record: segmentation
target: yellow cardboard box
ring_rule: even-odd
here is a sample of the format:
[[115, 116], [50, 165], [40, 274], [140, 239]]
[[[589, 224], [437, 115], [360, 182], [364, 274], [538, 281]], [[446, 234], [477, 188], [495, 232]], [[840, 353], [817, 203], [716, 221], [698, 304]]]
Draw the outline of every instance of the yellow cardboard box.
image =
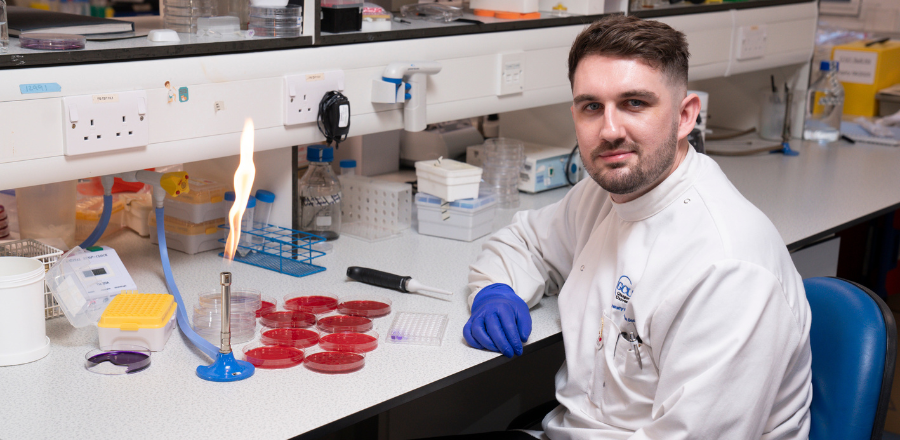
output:
[[878, 103], [875, 96], [879, 90], [900, 82], [900, 41], [890, 41], [883, 43], [875, 44], [869, 47], [865, 47], [866, 41], [859, 41], [843, 45], [835, 46], [832, 53], [832, 59], [839, 62], [838, 78], [841, 82], [845, 91], [845, 100], [843, 110], [844, 115], [865, 116], [869, 117], [878, 115]]

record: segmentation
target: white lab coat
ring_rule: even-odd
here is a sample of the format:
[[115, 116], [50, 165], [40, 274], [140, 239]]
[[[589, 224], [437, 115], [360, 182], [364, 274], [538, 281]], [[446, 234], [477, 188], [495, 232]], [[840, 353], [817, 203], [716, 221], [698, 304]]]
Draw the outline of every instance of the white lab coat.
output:
[[[518, 213], [512, 224], [490, 238], [470, 272], [471, 303], [479, 288], [494, 283], [507, 283], [532, 307], [546, 294], [560, 293], [558, 302], [566, 359], [556, 376], [556, 396], [561, 405], [543, 420], [544, 439], [807, 439], [809, 430], [809, 407], [812, 396], [809, 335], [811, 316], [802, 283], [782, 240], [769, 219], [738, 193], [714, 161], [691, 150], [677, 169], [657, 187], [634, 201], [618, 205], [591, 179], [580, 182], [560, 202], [539, 210]], [[630, 344], [618, 337], [621, 331], [636, 331], [644, 343], [639, 347], [642, 369]]]

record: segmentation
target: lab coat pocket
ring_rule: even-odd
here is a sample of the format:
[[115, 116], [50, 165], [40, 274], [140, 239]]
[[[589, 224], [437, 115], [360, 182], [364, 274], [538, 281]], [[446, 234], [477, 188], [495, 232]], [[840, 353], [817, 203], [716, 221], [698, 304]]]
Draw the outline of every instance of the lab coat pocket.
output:
[[614, 322], [608, 329], [609, 336], [604, 336], [606, 349], [602, 350], [605, 354], [602, 365], [595, 366], [596, 369], [605, 369], [605, 378], [599, 386], [595, 383], [592, 400], [599, 410], [600, 419], [612, 425], [627, 429], [637, 429], [649, 421], [658, 382], [658, 371], [652, 358], [652, 347], [645, 343], [640, 343], [636, 351], [631, 342], [621, 335], [621, 331]]
[[608, 315], [604, 312], [601, 322], [601, 328], [598, 333], [598, 336], [595, 342], [594, 359], [591, 380], [589, 383], [588, 395], [591, 401], [595, 401], [595, 399], [602, 395], [605, 381], [605, 374], [604, 347], [606, 340], [611, 333], [611, 320]]

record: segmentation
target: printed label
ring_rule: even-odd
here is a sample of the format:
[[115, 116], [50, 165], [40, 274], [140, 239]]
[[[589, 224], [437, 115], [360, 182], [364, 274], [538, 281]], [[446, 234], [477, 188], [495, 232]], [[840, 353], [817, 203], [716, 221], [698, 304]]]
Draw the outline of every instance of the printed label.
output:
[[341, 194], [335, 194], [335, 195], [312, 197], [303, 197], [303, 205], [308, 206], [324, 206], [339, 203], [341, 200]]
[[118, 94], [103, 94], [101, 95], [92, 95], [92, 100], [94, 104], [119, 102], [119, 98]]
[[878, 58], [878, 53], [872, 52], [837, 50], [834, 53], [833, 59], [839, 62], [839, 69], [837, 73], [838, 80], [843, 82], [850, 83], [871, 85], [874, 84]]
[[316, 225], [320, 227], [326, 227], [331, 226], [332, 222], [331, 216], [320, 216], [316, 218]]
[[29, 94], [44, 93], [61, 92], [61, 86], [57, 83], [37, 83], [35, 84], [23, 84], [19, 85], [21, 94]]
[[318, 81], [324, 80], [325, 75], [323, 74], [325, 73], [316, 73], [314, 74], [307, 74], [305, 78], [307, 82]]
[[349, 122], [349, 116], [350, 118], [349, 109], [349, 105], [345, 104], [341, 104], [339, 107], [340, 116], [339, 114], [339, 127], [343, 128], [348, 126]]

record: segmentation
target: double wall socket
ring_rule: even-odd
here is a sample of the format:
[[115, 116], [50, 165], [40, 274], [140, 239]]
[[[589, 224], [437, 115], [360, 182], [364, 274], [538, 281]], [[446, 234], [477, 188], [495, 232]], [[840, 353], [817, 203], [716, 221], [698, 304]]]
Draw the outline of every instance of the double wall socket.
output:
[[145, 146], [149, 144], [149, 120], [147, 112], [147, 96], [145, 90], [63, 97], [65, 156], [72, 156]]
[[319, 103], [328, 91], [342, 91], [344, 87], [344, 73], [341, 69], [321, 72], [285, 76], [285, 106], [284, 125], [292, 125], [313, 122], [317, 120]]
[[506, 53], [498, 55], [499, 61], [499, 75], [496, 94], [500, 96], [524, 92], [525, 78], [525, 52], [515, 52], [513, 53]]
[[752, 26], [743, 26], [738, 29], [738, 45], [736, 57], [737, 60], [743, 60], [762, 57], [765, 55], [766, 43], [766, 37], [767, 25], [754, 25]]

